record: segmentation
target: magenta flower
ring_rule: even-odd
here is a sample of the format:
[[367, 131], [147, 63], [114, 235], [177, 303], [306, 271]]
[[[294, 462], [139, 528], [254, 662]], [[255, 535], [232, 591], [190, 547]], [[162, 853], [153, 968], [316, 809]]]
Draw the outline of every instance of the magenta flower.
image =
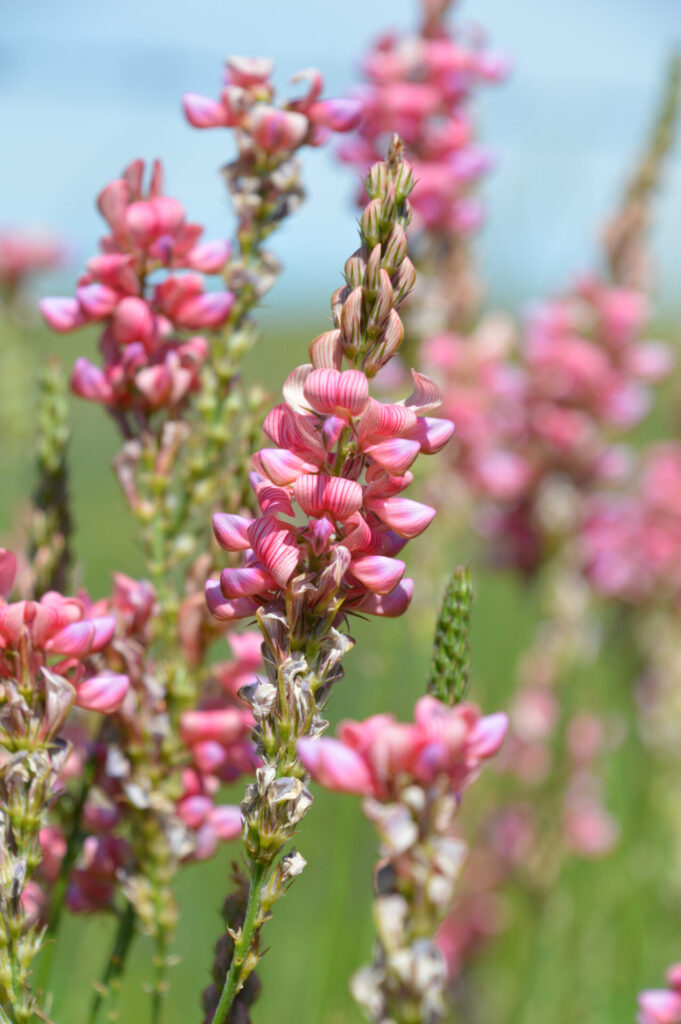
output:
[[314, 779], [327, 788], [337, 791], [372, 796], [382, 801], [397, 800], [402, 789], [413, 782], [427, 787], [445, 776], [455, 793], [461, 792], [476, 776], [482, 762], [497, 753], [502, 743], [509, 723], [504, 713], [483, 717], [473, 704], [460, 704], [450, 708], [430, 696], [417, 701], [413, 723], [399, 723], [390, 715], [377, 715], [362, 722], [346, 722], [340, 726], [337, 740], [301, 738], [298, 748], [301, 760]]
[[638, 1024], [681, 1024], [681, 964], [676, 964], [669, 968], [667, 975], [668, 989], [646, 990], [639, 994], [639, 1012], [637, 1018]]
[[[162, 194], [162, 167], [156, 160], [147, 193], [143, 189], [144, 163], [138, 160], [100, 193], [97, 204], [111, 231], [100, 243], [102, 254], [89, 259], [86, 272], [79, 280], [75, 298], [44, 298], [39, 306], [47, 323], [58, 333], [68, 332], [89, 323], [103, 323], [100, 344], [104, 365], [99, 366], [84, 358], [77, 359], [72, 376], [73, 391], [80, 396], [109, 406], [124, 415], [132, 410], [148, 416], [159, 408], [177, 409], [198, 385], [199, 373], [208, 353], [208, 342], [202, 336], [183, 338], [177, 333], [218, 329], [228, 318], [235, 298], [229, 291], [205, 292], [204, 274], [219, 274], [230, 256], [228, 242], [201, 242], [202, 227], [187, 221], [180, 202]], [[190, 271], [179, 276], [174, 270]]]
[[277, 106], [273, 104], [274, 90], [271, 80], [273, 65], [270, 60], [254, 58], [232, 57], [226, 61], [225, 87], [217, 101], [190, 92], [182, 98], [185, 115], [192, 126], [199, 128], [229, 127], [239, 129], [252, 146], [269, 155], [292, 153], [303, 145], [318, 145], [332, 132], [345, 132], [357, 127], [361, 110], [360, 103], [350, 99], [322, 100], [323, 78], [318, 69], [310, 69], [294, 76], [293, 81], [307, 81], [308, 91], [304, 97]]

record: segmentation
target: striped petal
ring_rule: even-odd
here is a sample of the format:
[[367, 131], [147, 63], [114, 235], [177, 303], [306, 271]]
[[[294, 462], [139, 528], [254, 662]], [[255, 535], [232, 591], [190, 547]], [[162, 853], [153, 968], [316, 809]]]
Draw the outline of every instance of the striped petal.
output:
[[252, 521], [242, 516], [226, 513], [215, 513], [212, 520], [214, 534], [219, 545], [225, 550], [232, 552], [250, 548], [250, 542], [248, 538], [248, 528]]
[[267, 570], [261, 567], [248, 567], [246, 568], [228, 568], [222, 571], [220, 578], [221, 591], [226, 598], [238, 598], [264, 594], [268, 591], [276, 588], [275, 581]]
[[299, 456], [287, 449], [275, 448], [263, 448], [253, 456], [252, 463], [256, 470], [267, 477], [277, 486], [292, 484], [299, 476], [316, 472], [317, 466], [304, 460]]
[[324, 464], [326, 453], [314, 417], [308, 414], [296, 413], [287, 404], [282, 403], [270, 411], [266, 417], [263, 426], [264, 432], [278, 447], [287, 449], [318, 465]]
[[324, 368], [341, 369], [343, 352], [342, 343], [342, 335], [340, 330], [333, 330], [324, 333], [313, 340], [310, 346], [309, 353], [312, 366], [316, 369]]
[[282, 487], [278, 487], [254, 473], [251, 478], [257, 500], [263, 514], [281, 514], [293, 517], [295, 513], [291, 502], [290, 491]]
[[206, 602], [209, 612], [216, 618], [222, 621], [233, 621], [252, 616], [258, 608], [258, 603], [251, 598], [224, 599], [218, 580], [208, 580], [205, 585], [205, 592]]
[[371, 456], [378, 465], [392, 474], [403, 475], [421, 451], [420, 441], [396, 438], [370, 445], [364, 449], [365, 453]]
[[293, 412], [306, 414], [309, 413], [309, 405], [305, 399], [304, 390], [305, 382], [313, 369], [312, 364], [304, 364], [295, 368], [287, 377], [282, 389], [283, 396], [286, 403]]
[[353, 560], [350, 569], [355, 578], [375, 594], [385, 595], [389, 593], [395, 588], [402, 578], [406, 569], [405, 563], [399, 560], [387, 557], [370, 555], [360, 557]]
[[409, 397], [404, 401], [404, 405], [419, 414], [426, 413], [438, 408], [441, 404], [442, 399], [440, 391], [436, 384], [426, 376], [412, 369], [411, 371], [414, 383], [414, 389]]
[[417, 536], [425, 530], [435, 516], [435, 509], [427, 505], [405, 498], [395, 496], [387, 498], [374, 498], [367, 502], [367, 507], [377, 515], [382, 521], [400, 536], [410, 539]]
[[329, 477], [318, 475], [306, 475], [298, 478], [293, 487], [294, 496], [307, 516], [318, 516], [328, 512], [335, 519], [343, 521], [348, 519], [361, 508], [363, 499], [362, 487], [356, 482], [339, 477]]
[[262, 518], [254, 521], [249, 528], [249, 538], [255, 554], [258, 559], [269, 571], [279, 586], [285, 587], [296, 568], [299, 560], [298, 546], [292, 528], [282, 524], [273, 516], [267, 515]]
[[360, 442], [371, 438], [394, 437], [403, 436], [413, 429], [417, 423], [417, 417], [415, 411], [400, 404], [384, 404], [370, 398], [368, 406], [361, 419], [358, 431]]
[[409, 433], [409, 437], [419, 442], [421, 451], [425, 454], [434, 454], [438, 452], [447, 444], [455, 429], [455, 424], [447, 419], [427, 417], [421, 417], [417, 419], [415, 427]]
[[77, 288], [76, 296], [82, 308], [91, 319], [102, 319], [110, 315], [115, 309], [120, 296], [117, 291], [102, 284], [95, 283]]
[[365, 374], [358, 370], [352, 369], [344, 371], [327, 368], [313, 370], [309, 375], [304, 386], [305, 398], [316, 411], [323, 414], [335, 414], [344, 412], [352, 416], [360, 415], [365, 409], [369, 400], [369, 384]]
[[370, 593], [359, 603], [356, 609], [364, 613], [384, 617], [398, 617], [406, 611], [412, 599], [414, 587], [413, 580], [409, 579], [403, 579], [388, 595], [381, 595]]

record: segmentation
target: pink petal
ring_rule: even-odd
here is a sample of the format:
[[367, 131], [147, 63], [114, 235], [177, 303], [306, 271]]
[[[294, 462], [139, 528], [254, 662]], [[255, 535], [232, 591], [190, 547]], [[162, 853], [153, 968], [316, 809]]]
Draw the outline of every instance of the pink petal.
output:
[[315, 369], [324, 368], [333, 368], [337, 370], [341, 369], [343, 352], [341, 331], [337, 329], [325, 333], [314, 339], [310, 345], [309, 353], [312, 365]]
[[205, 585], [205, 592], [206, 602], [209, 612], [216, 618], [222, 621], [232, 621], [252, 616], [257, 611], [258, 605], [253, 599], [247, 597], [230, 600], [226, 600], [222, 594], [219, 581], [215, 580], [208, 580]]
[[370, 445], [364, 449], [365, 453], [371, 456], [377, 464], [390, 473], [403, 475], [412, 464], [421, 450], [420, 441], [397, 438]]
[[50, 328], [59, 333], [66, 333], [86, 323], [87, 319], [77, 299], [73, 298], [43, 298], [39, 303], [41, 314]]
[[298, 741], [297, 749], [300, 759], [306, 769], [319, 784], [332, 791], [369, 796], [374, 794], [374, 782], [370, 771], [364, 759], [354, 750], [337, 740], [329, 738], [315, 739], [303, 738]]
[[198, 245], [191, 249], [186, 257], [187, 263], [194, 270], [210, 274], [220, 272], [230, 256], [230, 246], [228, 240], [217, 240]]
[[223, 324], [228, 317], [234, 303], [234, 295], [230, 292], [211, 292], [189, 298], [179, 303], [173, 318], [177, 324], [193, 330], [205, 327], [217, 327]]
[[223, 841], [227, 841], [241, 837], [243, 826], [243, 822], [241, 808], [237, 805], [220, 805], [213, 808], [210, 814], [210, 823], [219, 839]]
[[226, 513], [215, 513], [212, 518], [213, 530], [219, 545], [225, 550], [232, 552], [246, 550], [251, 546], [248, 537], [248, 529], [252, 521], [242, 516]]
[[385, 498], [374, 498], [367, 500], [367, 507], [372, 511], [388, 526], [400, 536], [409, 539], [416, 537], [425, 530], [435, 516], [435, 509], [427, 505], [408, 499], [397, 496]]
[[352, 416], [360, 415], [365, 409], [369, 400], [369, 383], [366, 375], [359, 370], [351, 369], [344, 371], [324, 368], [312, 370], [305, 382], [304, 391], [305, 397], [312, 408], [323, 414], [335, 414], [344, 412]]
[[404, 405], [412, 409], [418, 413], [426, 413], [435, 409], [441, 405], [441, 394], [437, 385], [426, 376], [412, 369], [411, 373], [414, 381], [414, 389], [411, 395], [405, 400]]
[[348, 98], [322, 100], [314, 103], [307, 110], [308, 117], [314, 122], [325, 126], [336, 132], [347, 132], [358, 126], [362, 113], [362, 105], [360, 101]]
[[402, 578], [406, 569], [406, 564], [399, 560], [382, 556], [367, 555], [356, 558], [351, 563], [350, 570], [354, 576], [372, 592], [378, 594], [385, 595], [389, 593], [395, 588]]
[[71, 381], [71, 387], [74, 393], [82, 398], [107, 404], [114, 401], [114, 392], [104, 372], [86, 358], [82, 357], [77, 359], [72, 372]]
[[94, 283], [77, 288], [76, 295], [78, 302], [89, 318], [96, 319], [102, 319], [109, 316], [115, 309], [121, 295], [115, 290], [105, 285]]
[[275, 485], [280, 486], [291, 484], [299, 477], [304, 474], [315, 473], [317, 466], [308, 462], [286, 449], [265, 448], [260, 450], [253, 458], [254, 468], [268, 477]]
[[268, 591], [276, 589], [276, 583], [268, 571], [261, 567], [250, 567], [246, 568], [228, 568], [222, 571], [220, 579], [220, 584], [223, 595], [227, 598], [238, 598], [264, 594]]
[[361, 600], [357, 606], [357, 610], [369, 614], [385, 617], [398, 617], [406, 611], [412, 599], [414, 587], [413, 580], [404, 578], [390, 593], [384, 596], [371, 593]]
[[250, 725], [247, 718], [242, 711], [236, 708], [224, 708], [213, 710], [193, 710], [183, 712], [180, 717], [180, 735], [184, 743], [192, 745], [201, 741], [214, 741], [226, 746], [241, 740], [250, 730]]
[[299, 560], [299, 550], [292, 528], [283, 525], [271, 515], [267, 515], [251, 524], [248, 532], [253, 550], [257, 558], [269, 571], [279, 586], [285, 587], [296, 568]]
[[129, 687], [129, 680], [127, 676], [110, 673], [104, 673], [93, 677], [80, 684], [77, 688], [76, 705], [84, 709], [108, 714], [112, 713], [120, 707], [125, 697]]
[[409, 433], [409, 437], [419, 441], [423, 454], [434, 454], [438, 452], [447, 444], [455, 429], [455, 424], [449, 420], [440, 418], [419, 417], [415, 426]]
[[112, 327], [114, 336], [119, 343], [124, 345], [136, 341], [148, 341], [154, 333], [155, 318], [149, 304], [143, 299], [133, 296], [129, 296], [120, 301], [114, 313]]
[[507, 714], [500, 712], [481, 718], [477, 723], [469, 739], [468, 750], [475, 758], [481, 759], [490, 757], [497, 753], [502, 744], [508, 729], [509, 720]]
[[302, 364], [294, 369], [288, 376], [285, 381], [282, 390], [284, 399], [288, 407], [295, 413], [300, 413], [304, 414], [309, 412], [309, 408], [304, 393], [304, 385], [313, 368], [311, 364]]
[[5, 598], [9, 595], [13, 587], [17, 569], [17, 563], [16, 558], [13, 553], [0, 547], [0, 597]]
[[346, 521], [361, 508], [363, 499], [362, 488], [358, 482], [338, 477], [330, 477], [318, 475], [305, 475], [298, 477], [293, 486], [294, 495], [305, 515], [318, 516], [327, 512], [336, 519]]
[[269, 153], [273, 153], [284, 150], [294, 150], [302, 143], [309, 131], [309, 123], [307, 117], [297, 112], [283, 110], [264, 103], [257, 103], [247, 114], [243, 121], [244, 129], [250, 133], [257, 145]]
[[183, 96], [182, 103], [185, 115], [190, 124], [197, 128], [228, 127], [231, 123], [226, 111], [221, 103], [198, 94], [188, 93]]

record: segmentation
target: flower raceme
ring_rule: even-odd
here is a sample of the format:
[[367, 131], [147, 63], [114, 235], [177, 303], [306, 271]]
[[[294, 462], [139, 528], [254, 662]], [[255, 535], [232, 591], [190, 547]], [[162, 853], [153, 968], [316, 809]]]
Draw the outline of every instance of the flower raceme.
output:
[[288, 101], [281, 106], [274, 105], [274, 88], [271, 81], [274, 61], [264, 58], [231, 57], [226, 62], [225, 85], [218, 101], [192, 93], [185, 94], [183, 105], [187, 119], [195, 128], [237, 128], [240, 132], [240, 145], [258, 149], [271, 156], [294, 151], [303, 145], [320, 145], [331, 132], [345, 132], [357, 126], [360, 114], [360, 103], [349, 99], [321, 99], [324, 84], [321, 72], [316, 69], [308, 69], [294, 76], [293, 81], [307, 83], [308, 91], [302, 98]]
[[[72, 376], [73, 390], [82, 397], [96, 401], [123, 413], [131, 409], [146, 415], [161, 407], [176, 408], [197, 384], [199, 372], [208, 352], [204, 336], [178, 337], [178, 333], [220, 328], [229, 315], [235, 297], [228, 291], [205, 292], [204, 274], [219, 274], [231, 255], [227, 241], [201, 242], [202, 226], [187, 222], [182, 204], [162, 192], [162, 166], [155, 160], [147, 192], [143, 191], [144, 163], [138, 160], [128, 166], [122, 177], [108, 184], [98, 196], [98, 207], [111, 231], [100, 243], [101, 253], [90, 259], [73, 298], [45, 298], [39, 305], [50, 328], [62, 334], [92, 322], [105, 325], [100, 341], [104, 364], [102, 368], [83, 358], [77, 359]], [[159, 272], [168, 273], [157, 282]]]
[[653, 990], [645, 990], [638, 995], [639, 1010], [637, 1018], [638, 1024], [681, 1024], [681, 964], [675, 964], [668, 969], [667, 976], [668, 988]]
[[398, 799], [402, 789], [413, 782], [421, 786], [428, 786], [443, 777], [447, 778], [453, 791], [459, 793], [476, 777], [482, 762], [496, 753], [502, 744], [507, 728], [507, 715], [499, 713], [483, 717], [474, 705], [465, 702], [449, 708], [434, 697], [425, 696], [416, 703], [413, 723], [400, 723], [390, 714], [375, 715], [362, 722], [347, 721], [340, 726], [337, 738], [299, 739], [298, 747], [301, 760], [314, 779], [327, 789], [371, 797], [383, 802]]
[[128, 689], [129, 681], [126, 675], [106, 671], [98, 673], [89, 669], [86, 659], [104, 649], [113, 637], [116, 622], [110, 615], [89, 617], [84, 601], [48, 591], [39, 601], [25, 600], [8, 603], [4, 598], [11, 592], [16, 571], [16, 558], [9, 552], [0, 548], [0, 678], [16, 686], [29, 684], [38, 688], [46, 686], [43, 727], [44, 735], [53, 735], [63, 719], [53, 721], [51, 717], [56, 708], [51, 708], [49, 679], [59, 675], [74, 688], [75, 704], [82, 708], [107, 714], [117, 709], [123, 701]]
[[341, 158], [366, 170], [379, 157], [387, 133], [397, 132], [403, 140], [419, 185], [412, 199], [417, 225], [429, 231], [468, 235], [479, 226], [483, 215], [480, 204], [471, 194], [471, 189], [489, 167], [489, 157], [474, 144], [473, 129], [467, 107], [474, 89], [480, 84], [497, 82], [506, 75], [505, 63], [481, 46], [480, 38], [467, 40], [461, 32], [455, 38], [450, 35], [443, 16], [450, 3], [445, 3], [425, 18], [421, 33], [405, 36], [389, 34], [379, 39], [363, 65], [368, 82], [361, 95], [362, 117], [358, 133], [340, 147]]
[[[355, 368], [341, 370], [340, 330], [318, 337], [311, 345], [311, 362], [294, 370], [284, 385], [285, 402], [270, 411], [263, 429], [277, 447], [263, 449], [254, 455], [252, 481], [262, 515], [254, 520], [228, 514], [216, 514], [213, 522], [218, 543], [226, 550], [247, 552], [244, 567], [224, 569], [219, 582], [209, 581], [206, 596], [212, 613], [224, 620], [244, 618], [288, 588], [299, 571], [317, 582], [309, 591], [308, 602], [320, 613], [334, 601], [345, 610], [388, 616], [401, 615], [410, 602], [414, 584], [404, 577], [405, 563], [395, 557], [408, 540], [420, 534], [435, 516], [433, 508], [400, 495], [413, 479], [409, 469], [420, 452], [432, 454], [445, 445], [454, 429], [452, 423], [425, 415], [439, 404], [438, 390], [422, 374], [414, 373], [414, 391], [404, 404], [387, 404], [370, 397], [367, 373]], [[286, 521], [295, 517], [294, 503], [306, 519], [302, 524]]]

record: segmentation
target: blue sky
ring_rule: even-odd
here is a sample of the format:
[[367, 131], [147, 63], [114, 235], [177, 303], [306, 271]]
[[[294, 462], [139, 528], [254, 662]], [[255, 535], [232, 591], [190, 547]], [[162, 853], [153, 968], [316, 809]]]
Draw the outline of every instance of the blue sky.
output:
[[[415, 22], [414, 0], [245, 0], [120, 0], [115, 4], [83, 0], [5, 0], [0, 48], [0, 116], [6, 142], [0, 168], [0, 223], [51, 225], [68, 239], [77, 265], [88, 255], [101, 231], [93, 203], [95, 193], [133, 157], [163, 157], [169, 190], [183, 201], [192, 219], [204, 220], [211, 236], [224, 234], [230, 219], [218, 167], [230, 153], [227, 133], [192, 131], [181, 118], [178, 99], [185, 90], [216, 94], [224, 56], [232, 52], [275, 56], [281, 88], [297, 69], [315, 64], [324, 70], [330, 94], [347, 91], [357, 79], [358, 58], [373, 37], [389, 25], [404, 29]], [[512, 296], [521, 302], [560, 287], [595, 259], [598, 227], [640, 143], [670, 48], [681, 43], [681, 0], [461, 0], [461, 14], [484, 25], [494, 46], [512, 59], [514, 73], [507, 85], [484, 92], [477, 105], [482, 137], [498, 162], [485, 193], [490, 213], [479, 251], [495, 297]], [[274, 247], [289, 269], [270, 304], [314, 304], [325, 312], [325, 298], [336, 286], [344, 257], [354, 246], [353, 175], [347, 168], [335, 166], [328, 151], [305, 155], [310, 200], [279, 236]], [[657, 219], [656, 248], [665, 266], [660, 283], [666, 303], [681, 309], [681, 162], [677, 157], [669, 171]]]

